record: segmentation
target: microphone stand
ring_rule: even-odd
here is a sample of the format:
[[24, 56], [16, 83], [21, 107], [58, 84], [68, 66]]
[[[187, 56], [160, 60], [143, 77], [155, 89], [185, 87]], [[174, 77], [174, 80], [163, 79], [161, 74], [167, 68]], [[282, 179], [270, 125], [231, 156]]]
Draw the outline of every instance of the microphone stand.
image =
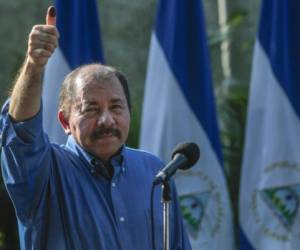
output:
[[170, 234], [170, 227], [169, 220], [170, 222], [169, 213], [170, 203], [172, 199], [171, 194], [170, 185], [168, 180], [165, 180], [162, 184], [162, 194], [163, 212], [163, 249], [165, 250], [169, 250], [170, 248], [170, 242], [169, 238]]

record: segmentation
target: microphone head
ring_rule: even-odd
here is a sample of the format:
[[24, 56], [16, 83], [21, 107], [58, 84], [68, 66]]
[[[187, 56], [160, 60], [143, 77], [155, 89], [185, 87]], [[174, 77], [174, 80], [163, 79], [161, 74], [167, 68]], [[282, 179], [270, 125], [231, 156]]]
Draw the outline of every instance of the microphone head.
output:
[[187, 163], [183, 165], [180, 169], [187, 169], [193, 166], [198, 160], [200, 156], [200, 150], [197, 144], [192, 142], [184, 142], [186, 143], [181, 143], [177, 145], [173, 151], [172, 156], [172, 160], [176, 155], [177, 154], [181, 154], [185, 156], [187, 160]]

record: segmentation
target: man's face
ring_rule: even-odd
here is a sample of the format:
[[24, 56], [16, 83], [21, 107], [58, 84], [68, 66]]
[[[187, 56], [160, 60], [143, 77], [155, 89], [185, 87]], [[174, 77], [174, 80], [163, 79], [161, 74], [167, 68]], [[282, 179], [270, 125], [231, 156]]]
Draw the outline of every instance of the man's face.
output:
[[130, 120], [130, 114], [124, 92], [119, 80], [115, 77], [109, 79], [100, 81], [95, 79], [86, 84], [84, 82], [77, 84], [77, 95], [75, 102], [72, 104], [70, 114], [68, 119], [69, 131], [73, 136], [78, 144], [82, 146], [88, 152], [104, 161], [108, 161], [112, 155], [116, 153], [125, 142], [128, 136]]

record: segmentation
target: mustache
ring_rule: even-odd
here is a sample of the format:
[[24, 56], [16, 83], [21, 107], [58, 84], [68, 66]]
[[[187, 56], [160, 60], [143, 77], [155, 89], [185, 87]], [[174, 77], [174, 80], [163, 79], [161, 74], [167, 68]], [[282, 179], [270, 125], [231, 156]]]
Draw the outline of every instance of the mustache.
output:
[[107, 134], [111, 134], [113, 136], [117, 136], [115, 137], [121, 138], [121, 134], [120, 130], [119, 130], [115, 128], [111, 128], [99, 127], [101, 128], [97, 128], [90, 136], [92, 140], [96, 140], [100, 139]]

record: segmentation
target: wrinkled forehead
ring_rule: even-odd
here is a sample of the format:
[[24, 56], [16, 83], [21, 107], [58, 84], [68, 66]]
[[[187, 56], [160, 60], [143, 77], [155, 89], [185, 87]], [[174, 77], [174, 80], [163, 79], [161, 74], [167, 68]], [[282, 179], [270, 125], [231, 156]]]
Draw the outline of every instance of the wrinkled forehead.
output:
[[78, 75], [75, 81], [76, 87], [75, 102], [78, 104], [93, 102], [98, 102], [99, 100], [114, 101], [118, 100], [122, 102], [126, 103], [126, 99], [124, 91], [118, 78], [113, 74], [98, 74], [93, 72], [91, 73], [86, 73]]
[[116, 76], [114, 71], [108, 67], [101, 66], [97, 65], [94, 65], [81, 69], [77, 76], [75, 80], [76, 90], [81, 90], [88, 87], [92, 85], [99, 85], [99, 87], [104, 86], [102, 87], [109, 86], [109, 83], [110, 84], [118, 82], [118, 78]]

